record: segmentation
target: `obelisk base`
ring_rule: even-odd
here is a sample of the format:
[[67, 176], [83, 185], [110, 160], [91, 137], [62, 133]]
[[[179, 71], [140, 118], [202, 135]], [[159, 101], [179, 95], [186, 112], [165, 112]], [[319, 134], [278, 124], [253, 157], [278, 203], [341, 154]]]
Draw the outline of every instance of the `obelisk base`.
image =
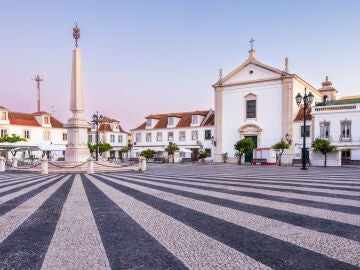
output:
[[87, 145], [88, 135], [87, 131], [90, 126], [85, 119], [74, 117], [70, 118], [65, 126], [68, 130], [68, 145], [65, 151], [65, 162], [85, 162], [90, 157], [90, 153], [89, 149]]

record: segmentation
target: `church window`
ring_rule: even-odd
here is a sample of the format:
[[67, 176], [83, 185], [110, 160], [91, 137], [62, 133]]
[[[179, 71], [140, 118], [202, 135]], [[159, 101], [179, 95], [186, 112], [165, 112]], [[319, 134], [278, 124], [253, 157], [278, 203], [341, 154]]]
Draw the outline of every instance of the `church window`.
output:
[[310, 126], [305, 126], [305, 130], [303, 125], [302, 127], [301, 125], [301, 137], [304, 137], [305, 134], [305, 137], [310, 137]]
[[320, 138], [323, 139], [329, 139], [330, 135], [330, 123], [328, 122], [322, 122], [320, 125]]
[[256, 100], [247, 100], [246, 103], [246, 118], [256, 118]]

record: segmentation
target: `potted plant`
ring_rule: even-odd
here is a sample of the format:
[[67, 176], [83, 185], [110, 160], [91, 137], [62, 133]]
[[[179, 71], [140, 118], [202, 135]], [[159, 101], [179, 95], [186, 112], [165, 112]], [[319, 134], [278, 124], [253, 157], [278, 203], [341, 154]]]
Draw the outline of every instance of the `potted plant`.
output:
[[285, 149], [289, 149], [289, 144], [287, 143], [282, 139], [281, 138], [280, 142], [279, 142], [274, 145], [273, 144], [273, 148], [277, 151], [277, 155], [278, 165], [281, 166], [281, 159], [283, 152], [284, 154]]
[[165, 150], [168, 154], [170, 160], [170, 156], [172, 161], [170, 162], [174, 163], [174, 158], [173, 156], [175, 151], [179, 150], [179, 147], [174, 143], [170, 142], [168, 146], [165, 149]]
[[255, 146], [251, 138], [245, 138], [241, 140], [240, 140], [235, 143], [234, 148], [236, 150], [235, 155], [236, 158], [237, 156], [237, 161], [240, 166], [241, 164], [241, 160], [243, 155], [252, 151]]
[[228, 158], [228, 153], [226, 152], [227, 153], [223, 153], [222, 156], [223, 162], [226, 163]]

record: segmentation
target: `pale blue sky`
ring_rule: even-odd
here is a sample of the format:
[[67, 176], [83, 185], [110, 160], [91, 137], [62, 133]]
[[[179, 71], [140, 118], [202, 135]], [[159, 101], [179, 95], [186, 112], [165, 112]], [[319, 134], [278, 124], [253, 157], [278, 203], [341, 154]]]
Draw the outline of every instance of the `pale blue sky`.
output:
[[257, 59], [265, 64], [283, 69], [285, 57], [289, 57], [290, 70], [318, 88], [327, 74], [339, 92], [339, 96], [360, 94], [360, 1], [348, 0], [260, 1], [194, 0], [168, 1], [162, 0], [90, 1], [1, 1], [0, 18], [1, 50], [0, 81], [0, 104], [12, 110], [28, 112], [36, 111], [36, 83], [30, 79], [38, 72], [45, 78], [42, 87], [42, 109], [52, 113], [51, 105], [55, 107], [54, 115], [65, 123], [70, 114], [69, 102], [72, 50], [74, 46], [72, 28], [77, 20], [82, 33], [79, 42], [83, 63], [83, 80], [86, 110], [84, 114], [88, 119], [96, 110], [105, 115], [119, 120], [125, 129], [135, 128], [149, 114], [214, 108], [214, 101], [212, 84], [217, 81], [219, 68], [223, 68], [224, 76], [247, 59], [250, 37], [254, 38]]

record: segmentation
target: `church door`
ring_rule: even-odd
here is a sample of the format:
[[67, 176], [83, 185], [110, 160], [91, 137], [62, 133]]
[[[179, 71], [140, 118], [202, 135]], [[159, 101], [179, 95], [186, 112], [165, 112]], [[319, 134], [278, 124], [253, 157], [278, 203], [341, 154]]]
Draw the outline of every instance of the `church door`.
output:
[[[253, 151], [250, 152], [245, 154], [245, 162], [252, 162], [253, 156]], [[245, 136], [245, 138], [251, 138], [255, 146], [254, 148], [257, 148], [257, 136]]]

